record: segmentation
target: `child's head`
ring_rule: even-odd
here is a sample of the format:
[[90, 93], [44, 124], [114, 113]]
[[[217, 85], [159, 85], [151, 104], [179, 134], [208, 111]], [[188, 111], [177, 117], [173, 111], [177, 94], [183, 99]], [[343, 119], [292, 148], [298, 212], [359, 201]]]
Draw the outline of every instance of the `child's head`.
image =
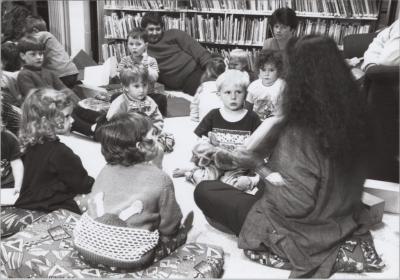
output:
[[201, 79], [201, 82], [211, 81], [215, 81], [218, 77], [221, 74], [225, 71], [226, 67], [224, 60], [222, 57], [218, 56], [219, 57], [214, 57], [209, 60], [206, 65], [206, 69]]
[[18, 46], [13, 42], [9, 41], [4, 43], [1, 46], [1, 58], [2, 68], [3, 70], [12, 72], [20, 70], [21, 67], [21, 63], [19, 55], [19, 51]]
[[268, 86], [273, 84], [278, 78], [282, 76], [283, 70], [283, 57], [281, 51], [271, 50], [262, 50], [259, 54], [256, 65], [259, 72], [259, 77], [262, 81], [263, 85]]
[[127, 38], [127, 44], [129, 51], [132, 56], [137, 57], [141, 56], [145, 52], [147, 48], [147, 44], [145, 40], [146, 34], [145, 36], [145, 31], [141, 28], [134, 28], [128, 33]]
[[122, 69], [120, 73], [120, 79], [127, 97], [132, 100], [144, 100], [148, 93], [148, 86], [150, 81], [147, 68], [140, 64], [135, 64], [128, 68]]
[[249, 65], [247, 52], [245, 50], [239, 49], [233, 49], [229, 54], [229, 59], [228, 68], [231, 69], [236, 69], [242, 71], [248, 71], [249, 69]]
[[248, 73], [246, 72], [233, 69], [228, 69], [217, 78], [216, 83], [218, 94], [222, 101], [224, 108], [231, 111], [236, 111], [242, 109], [244, 105], [245, 99], [247, 92], [247, 88], [250, 82]]
[[25, 99], [22, 105], [22, 111], [20, 133], [20, 137], [23, 147], [25, 148], [47, 141], [56, 139], [56, 134], [65, 134], [69, 133], [73, 120], [71, 117], [73, 107], [73, 103], [70, 94], [52, 89], [46, 88], [32, 90]]
[[280, 9], [276, 9], [272, 15], [270, 20], [274, 35], [277, 39], [282, 39], [289, 38], [295, 30], [298, 24], [298, 19], [296, 15], [295, 11], [289, 8], [278, 8]]
[[47, 28], [46, 23], [42, 17], [38, 16], [30, 15], [25, 20], [25, 25], [24, 30], [25, 34], [30, 34], [42, 31], [47, 31]]
[[25, 36], [18, 41], [18, 45], [19, 55], [25, 65], [33, 66], [37, 67], [41, 67], [43, 63], [45, 46], [36, 38], [32, 36]]
[[106, 123], [101, 126], [96, 132], [96, 136], [99, 140], [101, 144], [101, 151], [108, 164], [117, 165], [129, 166], [149, 160], [156, 154], [156, 146], [155, 139], [153, 134], [154, 130], [151, 120], [144, 116], [138, 113], [122, 113], [114, 116]]

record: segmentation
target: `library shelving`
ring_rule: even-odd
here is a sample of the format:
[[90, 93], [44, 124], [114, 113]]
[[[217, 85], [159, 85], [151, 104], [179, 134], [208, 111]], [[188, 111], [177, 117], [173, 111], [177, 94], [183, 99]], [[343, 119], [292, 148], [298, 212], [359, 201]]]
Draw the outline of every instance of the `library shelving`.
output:
[[99, 44], [100, 56], [103, 60], [110, 56], [116, 56], [119, 62], [120, 57], [127, 54], [126, 43], [126, 35], [132, 28], [140, 26], [140, 22], [144, 13], [150, 11], [157, 11], [162, 14], [164, 23], [166, 29], [176, 28], [184, 31], [197, 40], [209, 50], [227, 56], [230, 49], [241, 48], [248, 51], [250, 63], [253, 64], [253, 60], [263, 45], [264, 40], [270, 37], [272, 27], [269, 23], [269, 18], [275, 9], [282, 7], [289, 7], [296, 11], [299, 21], [295, 35], [317, 34], [326, 35], [332, 37], [340, 47], [345, 36], [351, 34], [366, 33], [374, 31], [377, 25], [382, 0], [102, 0], [98, 2]]

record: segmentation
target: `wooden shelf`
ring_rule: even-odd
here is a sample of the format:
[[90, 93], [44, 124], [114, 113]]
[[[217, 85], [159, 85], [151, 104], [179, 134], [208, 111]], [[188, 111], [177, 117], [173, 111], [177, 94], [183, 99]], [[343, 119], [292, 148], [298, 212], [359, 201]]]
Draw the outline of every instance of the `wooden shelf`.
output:
[[[233, 15], [256, 16], [268, 16], [272, 15], [273, 11], [266, 10], [264, 11], [242, 10], [202, 10], [180, 9], [152, 9], [151, 11], [157, 12], [174, 13], [186, 13], [209, 14], [226, 14]], [[369, 16], [349, 17], [337, 15], [331, 15], [323, 13], [311, 13], [295, 11], [298, 17], [311, 18], [324, 18], [328, 19], [349, 20], [377, 20], [378, 16]], [[131, 7], [129, 6], [125, 7], [117, 6], [104, 6], [104, 10], [126, 11], [145, 12], [149, 11], [148, 9]]]

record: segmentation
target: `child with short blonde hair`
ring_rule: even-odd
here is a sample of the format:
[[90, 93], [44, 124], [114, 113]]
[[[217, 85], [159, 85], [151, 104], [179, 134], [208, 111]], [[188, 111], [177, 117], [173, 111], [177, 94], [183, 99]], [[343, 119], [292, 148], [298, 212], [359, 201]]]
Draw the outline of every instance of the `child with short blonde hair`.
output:
[[[255, 113], [244, 108], [244, 104], [249, 83], [249, 78], [246, 72], [238, 70], [227, 70], [217, 78], [216, 83], [218, 94], [222, 102], [223, 107], [211, 110], [202, 120], [197, 127], [194, 132], [198, 137], [208, 137], [208, 144], [195, 146], [194, 155], [198, 155], [200, 150], [206, 147], [207, 151], [202, 154], [213, 153], [215, 149], [211, 146], [216, 146], [220, 149], [231, 150], [244, 146], [245, 142], [261, 123], [259, 117]], [[203, 164], [192, 169], [177, 168], [174, 172], [174, 177], [185, 176], [196, 184], [204, 180], [213, 180], [218, 179], [242, 191], [251, 192], [257, 184], [259, 180], [259, 176], [254, 176], [246, 170], [234, 170], [222, 172], [212, 167], [203, 168], [210, 164]]]
[[69, 148], [58, 139], [57, 134], [68, 134], [70, 130], [72, 121], [71, 115], [73, 104], [71, 97], [67, 93], [45, 88], [32, 91], [26, 98], [22, 106], [22, 118], [19, 136], [24, 154], [23, 160], [24, 166], [24, 177], [19, 197], [15, 204], [16, 207], [27, 209], [49, 212], [60, 209], [65, 209], [77, 213], [82, 213], [73, 198], [77, 195], [89, 193], [94, 181], [88, 174], [83, 166], [80, 158]]
[[233, 49], [233, 50], [229, 52], [228, 69], [234, 69], [247, 72], [249, 76], [250, 82], [251, 82], [256, 79], [256, 78], [253, 71], [251, 71], [249, 63], [249, 59], [248, 54], [245, 50], [241, 49]]

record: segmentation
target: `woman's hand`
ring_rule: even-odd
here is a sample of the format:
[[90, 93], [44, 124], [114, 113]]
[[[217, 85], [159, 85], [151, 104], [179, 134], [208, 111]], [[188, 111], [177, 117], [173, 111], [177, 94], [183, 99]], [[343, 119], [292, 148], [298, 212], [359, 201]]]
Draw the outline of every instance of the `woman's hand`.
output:
[[239, 168], [245, 169], [254, 170], [258, 167], [264, 164], [264, 159], [257, 153], [253, 151], [249, 150], [245, 148], [238, 148], [238, 149], [232, 152], [233, 161], [235, 165]]

